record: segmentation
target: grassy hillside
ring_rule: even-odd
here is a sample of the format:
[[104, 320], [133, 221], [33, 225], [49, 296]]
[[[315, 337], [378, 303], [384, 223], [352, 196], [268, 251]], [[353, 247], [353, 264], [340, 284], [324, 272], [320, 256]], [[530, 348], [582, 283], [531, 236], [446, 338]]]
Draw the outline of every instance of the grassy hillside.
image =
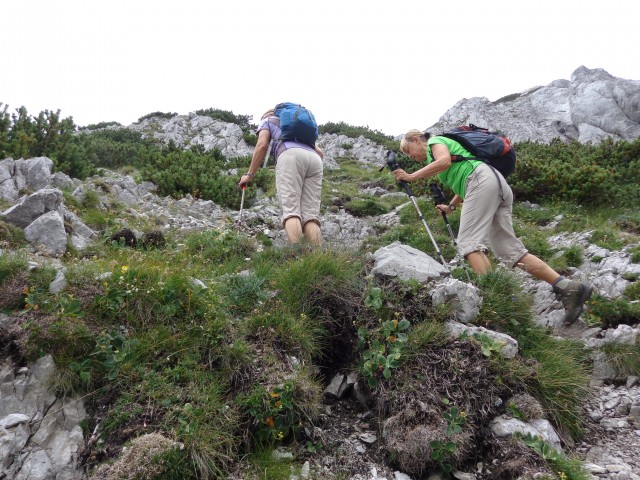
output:
[[[69, 285], [60, 295], [48, 293], [56, 270], [45, 266], [30, 270], [22, 232], [0, 222], [0, 310], [15, 317], [15, 326], [1, 333], [2, 354], [21, 364], [51, 353], [59, 370], [53, 387], [58, 394], [83, 396], [91, 416], [83, 427], [87, 438], [97, 431], [97, 440], [85, 457], [92, 468], [115, 461], [122, 447], [145, 434], [159, 434], [166, 442], [160, 452], [135, 458], [155, 479], [220, 478], [288, 479], [308, 461], [317, 466], [321, 457], [336, 460], [331, 471], [314, 470], [311, 478], [346, 479], [355, 469], [342, 438], [322, 436], [315, 427], [329, 429], [327, 406], [340, 410], [322, 391], [336, 373], [357, 372], [374, 417], [367, 420], [374, 431], [388, 420], [384, 447], [369, 452], [371, 458], [419, 477], [429, 471], [471, 468], [479, 461], [490, 462], [500, 450], [504, 466], [521, 459], [494, 478], [544, 471], [548, 478], [588, 478], [576, 460], [551, 453], [538, 439], [524, 438], [506, 446], [485, 433], [489, 421], [501, 412], [525, 419], [532, 415], [526, 404], [506, 403], [508, 398], [533, 397], [558, 430], [577, 441], [584, 434], [581, 404], [587, 394], [591, 364], [581, 344], [557, 337], [532, 323], [531, 299], [523, 293], [518, 277], [501, 269], [473, 279], [485, 299], [476, 324], [510, 335], [519, 341], [521, 355], [508, 361], [499, 354], [501, 346], [482, 336], [449, 341], [442, 325], [452, 314], [445, 308], [432, 306], [428, 289], [414, 282], [384, 281], [371, 276], [367, 253], [397, 240], [434, 255], [433, 247], [411, 204], [399, 209], [400, 224], [354, 249], [334, 244], [314, 251], [306, 246], [277, 248], [268, 241], [248, 237], [231, 224], [218, 230], [186, 233], [170, 230], [160, 241], [133, 248], [110, 238], [123, 222], [130, 228], [148, 232], [154, 226], [123, 210], [98, 210], [96, 194], [71, 206], [104, 239], [84, 252], [71, 251], [62, 259]], [[580, 265], [583, 253], [578, 247], [556, 253], [541, 227], [563, 215], [553, 233], [594, 230], [593, 242], [612, 251], [640, 242], [640, 221], [637, 193], [628, 188], [624, 177], [637, 171], [639, 142], [598, 146], [521, 145], [522, 167], [513, 182], [519, 200], [532, 199], [543, 205], [538, 211], [515, 206], [514, 219], [517, 231], [529, 249], [561, 271]], [[217, 153], [165, 151], [124, 131], [91, 136], [98, 166], [122, 168], [140, 178], [162, 182], [161, 171], [172, 171], [170, 176], [201, 178], [194, 166], [205, 160], [213, 168], [228, 168], [231, 164]], [[391, 211], [407, 200], [362, 195], [361, 187], [394, 185], [391, 173], [367, 169], [349, 159], [341, 159], [341, 170], [326, 172], [322, 201], [326, 210], [342, 208], [363, 218]], [[594, 326], [639, 322], [637, 281], [619, 302], [598, 298], [588, 319]], [[212, 176], [208, 185], [162, 186], [162, 193], [184, 194], [196, 189], [226, 198], [227, 206], [239, 200], [230, 179]], [[427, 421], [440, 427], [442, 436], [424, 448], [432, 454], [417, 457], [406, 452], [406, 442], [415, 427]], [[419, 201], [447, 260], [455, 255], [442, 221], [428, 196]], [[640, 349], [637, 345], [610, 353], [621, 373], [640, 375]], [[574, 171], [593, 171], [599, 181], [584, 184], [581, 175], [555, 177], [580, 155]], [[266, 191], [273, 191], [273, 171], [263, 170], [256, 181]], [[293, 457], [273, 457], [271, 450], [284, 445]], [[640, 246], [631, 251], [635, 262], [640, 262]], [[416, 184], [416, 194], [429, 191], [426, 185]], [[133, 465], [118, 465], [126, 473]], [[602, 198], [628, 199], [617, 203]]]

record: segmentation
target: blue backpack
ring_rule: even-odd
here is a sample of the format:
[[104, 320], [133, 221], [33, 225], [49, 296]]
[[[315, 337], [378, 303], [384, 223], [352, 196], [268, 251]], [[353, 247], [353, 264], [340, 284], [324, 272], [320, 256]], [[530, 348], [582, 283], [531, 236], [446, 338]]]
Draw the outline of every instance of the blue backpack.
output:
[[279, 119], [282, 134], [279, 140], [284, 141], [293, 141], [305, 144], [315, 149], [315, 143], [318, 137], [318, 126], [314, 116], [310, 111], [301, 105], [287, 102], [276, 105], [274, 113]]

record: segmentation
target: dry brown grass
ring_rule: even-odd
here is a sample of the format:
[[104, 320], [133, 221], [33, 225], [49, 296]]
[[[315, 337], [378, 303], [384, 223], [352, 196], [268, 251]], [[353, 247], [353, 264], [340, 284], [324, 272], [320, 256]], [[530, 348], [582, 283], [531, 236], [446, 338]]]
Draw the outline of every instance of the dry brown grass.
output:
[[[385, 445], [390, 455], [397, 460], [399, 468], [406, 473], [419, 476], [430, 469], [439, 467], [431, 457], [430, 441], [448, 442], [456, 442], [456, 449], [446, 461], [456, 468], [466, 462], [478, 457], [481, 447], [477, 443], [490, 421], [498, 414], [505, 398], [509, 398], [521, 387], [507, 384], [505, 379], [500, 378], [491, 365], [490, 360], [482, 355], [478, 346], [470, 342], [457, 340], [444, 347], [421, 351], [395, 371], [389, 383], [380, 385], [375, 393], [377, 397], [377, 407], [380, 417], [384, 419]], [[452, 407], [456, 407], [465, 418], [461, 433], [447, 434], [447, 422], [444, 416]]]
[[18, 273], [6, 279], [0, 283], [0, 309], [9, 309], [11, 310], [23, 307], [25, 294], [24, 291], [28, 284], [28, 273], [25, 271], [19, 271]]
[[386, 447], [395, 459], [403, 472], [420, 477], [430, 469], [436, 466], [431, 459], [433, 450], [430, 445], [431, 441], [442, 442], [455, 441], [456, 448], [449, 461], [453, 464], [458, 464], [467, 456], [472, 445], [472, 436], [471, 431], [467, 429], [452, 435], [447, 435], [447, 424], [437, 406], [422, 404], [416, 409], [407, 408], [388, 418], [384, 423], [383, 435]]
[[157, 433], [153, 433], [143, 435], [135, 439], [129, 447], [125, 447], [121, 456], [112, 464], [105, 464], [101, 466], [95, 471], [91, 477], [94, 480], [130, 480], [144, 478], [159, 478], [158, 476], [163, 473], [164, 467], [160, 462], [156, 461], [157, 457], [173, 448], [181, 448], [177, 443]]

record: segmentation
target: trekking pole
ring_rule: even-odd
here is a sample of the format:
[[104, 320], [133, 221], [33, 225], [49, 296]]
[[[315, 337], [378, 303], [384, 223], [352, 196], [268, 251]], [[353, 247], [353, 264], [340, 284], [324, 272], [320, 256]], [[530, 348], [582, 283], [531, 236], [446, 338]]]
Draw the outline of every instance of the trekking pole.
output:
[[240, 206], [240, 210], [239, 221], [242, 221], [243, 212], [244, 198], [245, 198], [246, 184], [241, 185], [242, 193]]
[[[417, 212], [419, 217], [423, 224], [441, 261], [446, 270], [451, 273], [447, 263], [444, 258], [440, 249], [418, 205], [414, 195], [409, 185], [406, 181], [399, 181], [400, 185], [404, 188], [405, 192], [409, 197], [413, 204]], [[395, 152], [391, 151], [387, 151], [387, 167], [392, 171], [400, 169]], [[384, 165], [380, 170], [381, 172], [384, 168]]]
[[[440, 211], [447, 228], [449, 234], [456, 253], [456, 257], [461, 264], [464, 270], [469, 282], [471, 283], [471, 278], [469, 274], [468, 269], [465, 262], [460, 253], [456, 239], [446, 213], [442, 211]], [[436, 206], [440, 204], [446, 204], [447, 202], [443, 192], [441, 188], [435, 183], [431, 183], [430, 188]]]

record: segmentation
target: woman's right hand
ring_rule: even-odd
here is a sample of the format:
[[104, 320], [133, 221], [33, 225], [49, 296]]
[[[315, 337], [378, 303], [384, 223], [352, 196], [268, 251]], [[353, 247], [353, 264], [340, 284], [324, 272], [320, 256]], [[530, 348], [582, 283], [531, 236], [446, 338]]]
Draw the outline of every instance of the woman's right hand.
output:
[[241, 176], [240, 180], [237, 186], [238, 189], [242, 189], [247, 187], [248, 183], [253, 179], [253, 176], [249, 175], [244, 175], [242, 176]]
[[393, 173], [397, 181], [405, 181], [409, 182], [413, 181], [413, 179], [412, 175], [407, 173], [403, 170], [402, 169], [398, 169], [393, 171]]

